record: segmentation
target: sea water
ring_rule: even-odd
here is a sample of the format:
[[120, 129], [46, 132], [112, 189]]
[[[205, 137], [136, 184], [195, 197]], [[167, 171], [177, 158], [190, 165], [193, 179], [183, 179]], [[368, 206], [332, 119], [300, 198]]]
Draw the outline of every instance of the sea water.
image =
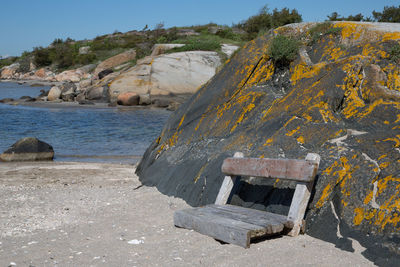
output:
[[[0, 153], [23, 137], [35, 137], [53, 146], [55, 153], [55, 161], [113, 162], [126, 163], [136, 163], [151, 143], [160, 133], [171, 112], [159, 109], [139, 109], [97, 108], [81, 106], [72, 108], [43, 108], [23, 106], [17, 106], [0, 103]], [[0, 82], [0, 99], [11, 98], [17, 99], [22, 96], [39, 96], [41, 88], [48, 91], [49, 87], [31, 87], [14, 83], [6, 83]]]

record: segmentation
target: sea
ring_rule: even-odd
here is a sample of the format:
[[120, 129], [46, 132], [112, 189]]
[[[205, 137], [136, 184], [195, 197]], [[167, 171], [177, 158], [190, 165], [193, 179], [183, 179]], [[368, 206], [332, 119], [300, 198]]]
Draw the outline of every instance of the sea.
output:
[[[161, 109], [124, 109], [116, 107], [110, 107], [96, 108], [83, 105], [78, 107], [69, 108], [49, 107], [32, 107], [20, 105], [12, 105], [0, 103], [0, 154], [21, 138], [28, 137], [35, 137], [51, 145], [55, 152], [55, 161], [98, 162], [129, 164], [134, 164], [138, 162], [151, 142], [160, 135], [161, 131], [171, 112]], [[7, 98], [18, 99], [22, 96], [37, 97], [40, 93], [40, 89], [49, 90], [49, 87], [33, 87], [22, 84], [6, 82], [0, 82], [0, 99]]]

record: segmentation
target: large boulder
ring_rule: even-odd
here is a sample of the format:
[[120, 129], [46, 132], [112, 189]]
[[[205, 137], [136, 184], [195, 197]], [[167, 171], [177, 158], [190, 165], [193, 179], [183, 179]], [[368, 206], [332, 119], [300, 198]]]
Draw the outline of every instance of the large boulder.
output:
[[68, 70], [60, 73], [55, 76], [55, 79], [60, 82], [78, 82], [81, 80], [83, 73], [76, 70]]
[[90, 51], [90, 46], [82, 46], [84, 47], [80, 47], [79, 50], [79, 54], [85, 55], [89, 53]]
[[62, 90], [61, 90], [59, 86], [52, 86], [47, 96], [47, 100], [50, 101], [54, 101], [60, 99]]
[[89, 72], [93, 70], [94, 66], [93, 64], [89, 64], [77, 69], [69, 70], [64, 71], [56, 75], [55, 76], [55, 80], [61, 82], [73, 82], [75, 83], [79, 82], [83, 79], [88, 79], [92, 77], [89, 73]]
[[126, 51], [117, 55], [107, 59], [99, 64], [94, 71], [94, 75], [96, 76], [97, 75], [102, 71], [106, 69], [109, 69], [135, 59], [136, 58], [136, 54], [135, 50], [131, 49], [131, 50]]
[[85, 91], [86, 99], [91, 100], [101, 100], [105, 102], [108, 102], [108, 90], [107, 86], [104, 86], [100, 85], [98, 86], [94, 86], [89, 88]]
[[139, 96], [137, 93], [133, 92], [127, 92], [119, 95], [117, 99], [117, 102], [119, 105], [130, 106], [138, 105], [139, 103]]
[[[245, 45], [215, 76], [170, 117], [161, 134], [147, 150], [137, 169], [141, 181], [147, 185], [154, 185], [163, 193], [183, 198], [191, 205], [198, 206], [214, 202], [224, 177], [220, 170], [223, 159], [239, 151], [250, 157], [296, 158], [303, 159], [308, 152], [321, 154], [321, 163], [306, 218], [308, 234], [333, 243], [347, 251], [354, 251], [358, 241], [363, 248], [363, 254], [379, 265], [399, 264], [400, 218], [400, 87], [399, 62], [391, 58], [392, 48], [400, 42], [400, 24], [385, 24], [338, 22], [329, 26], [320, 34], [312, 36], [310, 29], [316, 24], [298, 24], [282, 27]], [[239, 193], [233, 197], [233, 203], [286, 214], [293, 194], [293, 183], [282, 181], [275, 183], [257, 184], [252, 180], [244, 184]], [[290, 65], [277, 68], [267, 54], [271, 38], [278, 33], [293, 36], [305, 42], [299, 56]]]
[[76, 91], [77, 87], [76, 87], [75, 83], [69, 82], [70, 83], [66, 83], [61, 86], [61, 94], [60, 96], [63, 101], [72, 102], [74, 101], [76, 95]]
[[192, 51], [188, 52], [183, 52], [160, 55], [155, 57], [147, 57], [137, 62], [136, 66], [116, 77], [110, 84], [110, 95], [113, 100], [120, 94], [124, 92], [132, 91], [138, 94], [162, 95], [177, 94], [193, 94], [199, 87], [210, 79], [215, 73], [217, 67], [221, 64], [219, 56], [216, 52], [204, 51]]
[[35, 161], [48, 160], [52, 160], [54, 156], [54, 151], [51, 145], [48, 144], [33, 137], [27, 137], [20, 140], [13, 144], [10, 148], [3, 152], [0, 156], [0, 160], [8, 162], [15, 161]]

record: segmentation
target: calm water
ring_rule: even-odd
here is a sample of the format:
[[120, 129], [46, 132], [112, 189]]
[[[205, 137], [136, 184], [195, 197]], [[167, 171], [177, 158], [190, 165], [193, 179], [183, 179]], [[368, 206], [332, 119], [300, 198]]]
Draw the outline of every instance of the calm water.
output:
[[[54, 147], [56, 161], [116, 162], [127, 163], [135, 163], [143, 154], [148, 145], [159, 135], [165, 122], [171, 113], [164, 110], [123, 110], [115, 108], [94, 109], [85, 107], [60, 109], [56, 108], [42, 108], [6, 105], [0, 103], [0, 152], [4, 151], [11, 145], [21, 138], [32, 136], [48, 143]], [[29, 87], [12, 83], [0, 83], [0, 99], [8, 97], [17, 98], [24, 96], [38, 96], [40, 89], [49, 89], [42, 87]]]

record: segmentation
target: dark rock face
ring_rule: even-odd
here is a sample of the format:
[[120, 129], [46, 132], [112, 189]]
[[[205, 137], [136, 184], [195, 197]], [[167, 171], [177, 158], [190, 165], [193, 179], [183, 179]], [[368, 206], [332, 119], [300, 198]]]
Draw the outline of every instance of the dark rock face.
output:
[[75, 84], [71, 82], [70, 83], [66, 83], [62, 85], [61, 90], [61, 97], [63, 101], [72, 102], [74, 101], [76, 94], [76, 89], [77, 89]]
[[48, 96], [50, 90], [42, 90], [44, 89], [40, 90], [40, 93], [38, 97], [41, 97]]
[[102, 79], [109, 74], [113, 73], [113, 70], [111, 69], [106, 69], [98, 73], [98, 78], [101, 79]]
[[33, 161], [48, 160], [52, 160], [54, 156], [54, 151], [51, 145], [32, 137], [28, 137], [19, 140], [15, 143], [8, 149], [4, 153], [0, 155], [0, 160], [9, 162], [10, 161]]
[[[241, 150], [247, 157], [271, 157], [304, 158], [310, 151], [321, 155], [319, 173], [306, 217], [308, 234], [332, 242], [349, 251], [354, 251], [351, 238], [358, 240], [365, 248], [364, 255], [382, 265], [390, 265], [399, 257], [400, 227], [400, 90], [399, 64], [389, 60], [390, 49], [400, 38], [398, 33], [382, 32], [365, 24], [343, 22], [334, 24], [340, 34], [326, 34], [311, 45], [286, 69], [276, 69], [267, 55], [269, 36], [263, 36], [249, 43], [227, 63], [225, 67], [172, 115], [160, 135], [147, 150], [137, 170], [142, 183], [156, 186], [163, 193], [183, 198], [191, 205], [198, 206], [214, 202], [224, 177], [220, 170], [223, 159]], [[287, 210], [293, 191], [293, 184], [280, 181], [273, 184], [244, 184], [238, 195], [233, 199], [236, 204], [287, 214]], [[284, 27], [276, 30], [282, 34], [303, 35], [307, 37], [308, 26], [303, 24], [295, 27]]]

